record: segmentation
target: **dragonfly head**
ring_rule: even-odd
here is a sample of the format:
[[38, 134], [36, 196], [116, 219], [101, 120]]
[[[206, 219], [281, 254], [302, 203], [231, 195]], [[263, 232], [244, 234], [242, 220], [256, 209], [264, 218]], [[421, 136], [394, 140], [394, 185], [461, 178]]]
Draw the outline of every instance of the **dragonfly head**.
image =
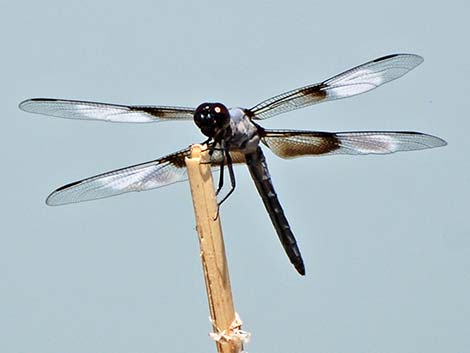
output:
[[200, 129], [203, 134], [209, 137], [214, 137], [218, 131], [225, 129], [229, 126], [230, 122], [230, 115], [228, 110], [223, 104], [219, 103], [203, 103], [197, 107], [194, 116], [194, 120], [196, 124]]

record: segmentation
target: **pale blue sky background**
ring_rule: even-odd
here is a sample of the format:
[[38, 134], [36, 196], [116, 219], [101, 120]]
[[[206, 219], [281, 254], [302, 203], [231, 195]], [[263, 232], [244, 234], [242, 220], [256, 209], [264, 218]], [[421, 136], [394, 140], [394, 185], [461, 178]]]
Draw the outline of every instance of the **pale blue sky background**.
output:
[[291, 267], [245, 168], [236, 168], [238, 189], [221, 210], [236, 307], [253, 337], [248, 352], [293, 353], [335, 352], [454, 353], [470, 352], [470, 232], [468, 207], [470, 178], [468, 154], [470, 53], [468, 47], [470, 4], [466, 1], [357, 1], [351, 2], [197, 1], [69, 2], [47, 0], [6, 2], [0, 14], [2, 123], [0, 145], [2, 151], [0, 247], [0, 353], [74, 353], [215, 352], [215, 347], [207, 336], [210, 326], [188, 185], [184, 182], [167, 188], [66, 207], [48, 208], [43, 201], [51, 190], [68, 182], [112, 169], [150, 160], [203, 139], [192, 122], [133, 125], [64, 120], [23, 113], [16, 106], [23, 98], [54, 97], [121, 103], [196, 106], [203, 101], [221, 101], [230, 106], [249, 106], [278, 93], [320, 80], [377, 57], [399, 51], [423, 55], [425, 62], [408, 75], [377, 90], [358, 97], [296, 111], [264, 122], [267, 127], [338, 131], [353, 130], [414, 130], [435, 134], [450, 142], [446, 148], [387, 156], [341, 156], [284, 161], [266, 152], [276, 189], [301, 247], [308, 273], [303, 279]]

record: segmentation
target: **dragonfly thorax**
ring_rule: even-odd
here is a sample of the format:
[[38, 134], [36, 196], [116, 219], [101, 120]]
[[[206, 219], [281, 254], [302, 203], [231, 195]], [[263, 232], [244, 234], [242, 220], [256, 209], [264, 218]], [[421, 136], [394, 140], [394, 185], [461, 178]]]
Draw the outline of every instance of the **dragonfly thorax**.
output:
[[203, 134], [209, 137], [215, 137], [220, 131], [228, 128], [230, 124], [230, 115], [228, 110], [223, 104], [219, 103], [203, 103], [197, 107], [194, 114], [194, 120], [196, 124], [200, 129]]

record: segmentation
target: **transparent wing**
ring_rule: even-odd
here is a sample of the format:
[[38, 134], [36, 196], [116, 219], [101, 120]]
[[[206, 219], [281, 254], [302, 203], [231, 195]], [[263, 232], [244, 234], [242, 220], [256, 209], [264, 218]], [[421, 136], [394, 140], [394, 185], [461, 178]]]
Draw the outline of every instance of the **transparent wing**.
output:
[[417, 55], [411, 54], [393, 54], [376, 59], [351, 69], [320, 83], [299, 88], [276, 96], [262, 102], [250, 109], [247, 113], [254, 119], [265, 119], [283, 113], [318, 103], [344, 98], [360, 94], [376, 88], [381, 85], [396, 79], [402, 76], [423, 62], [423, 58]]
[[23, 101], [19, 104], [19, 108], [27, 112], [63, 118], [89, 120], [96, 120], [112, 122], [125, 122], [138, 123], [155, 122], [169, 120], [193, 120], [194, 108], [181, 107], [149, 106], [131, 106], [83, 101], [42, 98], [41, 98], [34, 98]]
[[445, 146], [447, 143], [443, 140], [434, 136], [416, 132], [339, 132], [335, 133], [286, 130], [265, 130], [264, 135], [260, 140], [277, 155], [285, 159], [309, 155], [320, 155], [343, 154], [355, 155], [374, 154], [387, 154], [402, 151], [408, 151], [425, 149]]
[[157, 160], [124, 168], [105, 173], [78, 181], [61, 187], [50, 194], [46, 201], [47, 204], [53, 206], [99, 199], [134, 191], [142, 191], [160, 187], [186, 180], [187, 177], [184, 158], [190, 155], [190, 148], [185, 149]]
[[[185, 164], [185, 157], [190, 157], [190, 147], [157, 160], [124, 168], [105, 173], [78, 181], [61, 187], [50, 194], [45, 202], [51, 206], [55, 206], [104, 198], [135, 191], [143, 191], [160, 187], [187, 180], [187, 172]], [[212, 156], [211, 161], [213, 170], [217, 170], [222, 162], [223, 154], [216, 150]], [[245, 163], [244, 154], [237, 152], [231, 152], [233, 163]]]

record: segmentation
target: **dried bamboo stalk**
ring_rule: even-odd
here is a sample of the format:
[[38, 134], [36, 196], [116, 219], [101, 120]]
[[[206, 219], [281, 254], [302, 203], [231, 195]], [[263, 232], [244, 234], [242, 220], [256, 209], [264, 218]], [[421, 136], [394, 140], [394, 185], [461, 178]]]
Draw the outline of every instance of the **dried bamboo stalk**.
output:
[[[236, 319], [232, 296], [226, 257], [220, 222], [218, 215], [218, 209], [209, 159], [208, 152], [206, 146], [194, 145], [191, 148], [191, 158], [186, 158], [186, 163], [195, 213], [197, 229], [200, 247], [200, 252], [205, 280], [210, 313], [215, 335], [219, 337], [216, 341], [218, 353], [239, 353], [243, 347], [240, 337], [236, 335], [231, 335]], [[235, 324], [235, 330], [240, 328]]]

